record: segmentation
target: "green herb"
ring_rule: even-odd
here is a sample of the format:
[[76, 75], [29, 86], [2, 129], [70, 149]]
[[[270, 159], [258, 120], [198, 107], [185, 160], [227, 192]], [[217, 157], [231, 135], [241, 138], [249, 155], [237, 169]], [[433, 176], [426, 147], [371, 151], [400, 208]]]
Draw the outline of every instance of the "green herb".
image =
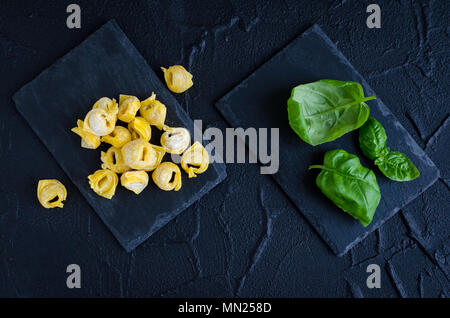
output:
[[360, 221], [363, 226], [369, 225], [373, 218], [376, 209], [380, 201], [381, 196], [378, 184], [374, 173], [369, 169], [362, 166], [358, 157], [349, 153], [344, 150], [333, 150], [326, 152], [323, 165], [311, 165], [309, 169], [317, 168], [322, 170], [316, 178], [316, 183], [323, 193], [341, 209]]
[[386, 145], [387, 136], [383, 126], [374, 118], [370, 117], [363, 126], [359, 129], [359, 139], [360, 147], [365, 156], [373, 160], [383, 174], [390, 179], [396, 181], [408, 181], [416, 179], [421, 174], [418, 170], [405, 154], [397, 151], [391, 151]]
[[368, 97], [364, 97], [363, 89], [359, 83], [350, 81], [324, 80], [320, 80], [315, 82], [297, 86], [292, 91], [291, 96], [288, 101], [288, 115], [290, 126], [298, 135], [302, 140], [314, 146], [327, 142], [332, 141], [353, 130], [357, 129], [365, 123], [369, 115], [369, 107], [365, 102], [376, 98], [374, 96]]

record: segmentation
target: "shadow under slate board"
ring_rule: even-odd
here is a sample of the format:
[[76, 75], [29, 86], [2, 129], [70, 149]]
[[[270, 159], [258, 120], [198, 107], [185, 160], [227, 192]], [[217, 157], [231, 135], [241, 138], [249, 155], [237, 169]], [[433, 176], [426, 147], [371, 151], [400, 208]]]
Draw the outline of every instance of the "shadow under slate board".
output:
[[[221, 99], [215, 105], [232, 127], [279, 128], [280, 169], [273, 177], [283, 190], [335, 253], [340, 256], [344, 254], [356, 244], [394, 215], [397, 211], [424, 191], [438, 179], [439, 172], [436, 167], [380, 99], [369, 101], [371, 115], [381, 122], [386, 129], [389, 147], [407, 154], [422, 174], [414, 181], [400, 183], [392, 181], [385, 177], [372, 162], [363, 156], [358, 143], [358, 131], [347, 134], [337, 140], [314, 147], [302, 141], [289, 126], [287, 111], [287, 101], [294, 86], [322, 79], [350, 80], [361, 83], [366, 96], [377, 95], [320, 28], [316, 25], [305, 32]], [[334, 149], [343, 149], [359, 157], [362, 164], [375, 172], [382, 196], [371, 225], [365, 228], [356, 220], [338, 208], [326, 197], [321, 192], [314, 182], [320, 171], [307, 169], [310, 164], [322, 164], [325, 152]]]
[[[118, 185], [115, 196], [110, 200], [100, 197], [90, 189], [87, 176], [100, 168], [100, 149], [93, 150], [80, 148], [80, 138], [69, 130], [76, 125], [77, 119], [83, 118], [97, 99], [104, 96], [117, 98], [120, 93], [146, 98], [154, 91], [167, 108], [166, 125], [187, 127], [193, 135], [193, 122], [115, 22], [110, 21], [66, 55], [18, 91], [13, 97], [17, 108], [106, 225], [125, 249], [131, 251], [155, 232], [212, 189], [226, 177], [225, 165], [211, 164], [207, 171], [196, 178], [188, 179], [187, 174], [182, 171], [183, 185], [179, 192], [161, 190], [150, 180], [149, 185], [139, 196]], [[154, 144], [160, 144], [156, 129], [152, 127], [153, 136], [150, 142]], [[166, 154], [162, 161], [170, 160], [169, 154]]]

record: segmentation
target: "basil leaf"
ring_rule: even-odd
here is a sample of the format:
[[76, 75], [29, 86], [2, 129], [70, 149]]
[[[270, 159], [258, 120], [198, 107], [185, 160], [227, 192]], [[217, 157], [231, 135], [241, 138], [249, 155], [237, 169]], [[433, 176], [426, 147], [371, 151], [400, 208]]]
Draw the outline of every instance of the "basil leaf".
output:
[[359, 83], [350, 81], [324, 80], [320, 80], [315, 82], [297, 86], [292, 91], [291, 96], [288, 101], [288, 115], [290, 126], [298, 135], [302, 140], [314, 146], [337, 139], [343, 135], [362, 126], [366, 121], [369, 115], [370, 110], [365, 101], [375, 99], [375, 96], [368, 97], [364, 97], [363, 89]]
[[415, 179], [421, 174], [418, 170], [405, 154], [397, 151], [393, 151], [387, 153], [387, 154], [376, 159], [375, 163], [383, 174], [391, 180], [403, 182], [404, 181], [410, 181]]
[[380, 190], [375, 175], [372, 170], [362, 166], [358, 157], [343, 150], [332, 150], [325, 153], [323, 165], [311, 165], [309, 169], [317, 168], [322, 170], [316, 178], [316, 183], [323, 193], [341, 209], [360, 221], [364, 227], [370, 224], [381, 198]]
[[374, 117], [369, 117], [365, 123], [359, 130], [359, 139], [360, 147], [365, 156], [370, 159], [374, 160], [379, 157], [383, 150], [386, 146], [386, 141], [387, 139], [386, 132], [382, 125]]

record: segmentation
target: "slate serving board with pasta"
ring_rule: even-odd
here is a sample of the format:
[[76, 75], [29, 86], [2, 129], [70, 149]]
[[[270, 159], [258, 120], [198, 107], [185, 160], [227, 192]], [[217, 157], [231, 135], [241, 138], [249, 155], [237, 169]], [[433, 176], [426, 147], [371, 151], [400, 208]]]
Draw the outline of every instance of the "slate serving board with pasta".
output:
[[[216, 106], [231, 126], [247, 128], [275, 127], [279, 128], [279, 171], [272, 176], [336, 255], [342, 255], [389, 219], [400, 209], [423, 192], [438, 179], [439, 172], [435, 165], [402, 126], [392, 113], [321, 29], [316, 25], [305, 32], [217, 102]], [[368, 101], [371, 116], [375, 117], [385, 127], [388, 138], [388, 144], [391, 148], [405, 153], [420, 171], [420, 177], [410, 182], [394, 182], [385, 177], [361, 152], [358, 141], [358, 131], [351, 132], [333, 141], [313, 147], [300, 139], [288, 124], [287, 101], [290, 96], [292, 88], [298, 85], [316, 81], [321, 79], [330, 79], [359, 82], [363, 87], [366, 96], [377, 96], [376, 100]], [[359, 157], [362, 164], [375, 172], [381, 193], [381, 200], [372, 222], [368, 227], [364, 227], [357, 221], [334, 205], [318, 188], [315, 182], [318, 172], [313, 170], [308, 170], [309, 165], [322, 164], [325, 152], [334, 149], [343, 149]], [[393, 93], [395, 95], [395, 83], [392, 83]]]
[[[166, 124], [172, 127], [186, 127], [193, 134], [193, 122], [115, 22], [110, 21], [16, 93], [13, 98], [19, 111], [28, 122], [32, 128], [122, 246], [128, 251], [132, 250], [163, 226], [221, 182], [226, 176], [225, 165], [212, 163], [207, 170], [196, 178], [188, 179], [186, 174], [182, 172], [183, 185], [179, 191], [161, 191], [151, 180], [145, 190], [137, 195], [119, 185], [114, 196], [111, 200], [100, 197], [90, 189], [87, 176], [100, 168], [100, 150], [85, 149], [80, 147], [80, 138], [69, 130], [76, 125], [76, 120], [83, 117], [97, 99], [103, 96], [118, 98], [119, 94], [131, 94], [143, 99], [155, 92], [167, 108]], [[149, 142], [160, 144], [156, 133]]]

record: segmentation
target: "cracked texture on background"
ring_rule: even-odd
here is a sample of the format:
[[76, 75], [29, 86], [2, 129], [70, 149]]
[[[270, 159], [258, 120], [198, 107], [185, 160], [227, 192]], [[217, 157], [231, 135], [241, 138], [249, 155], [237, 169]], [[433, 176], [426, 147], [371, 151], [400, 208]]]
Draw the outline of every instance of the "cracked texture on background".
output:
[[[0, 191], [0, 296], [21, 297], [71, 296], [164, 297], [190, 296], [359, 297], [449, 297], [450, 252], [449, 243], [450, 178], [449, 163], [450, 122], [447, 102], [449, 65], [450, 10], [448, 1], [378, 1], [382, 12], [382, 29], [368, 29], [365, 24], [367, 1], [234, 1], [151, 1], [129, 2], [107, 1], [77, 1], [82, 10], [82, 29], [70, 30], [65, 27], [67, 1], [26, 1], [18, 5], [16, 1], [3, 1], [0, 23], [0, 62], [1, 78], [0, 157], [2, 164]], [[162, 65], [183, 64], [194, 74], [194, 87], [177, 98], [193, 119], [202, 119], [204, 128], [211, 126], [226, 129], [226, 124], [213, 106], [218, 99], [313, 23], [318, 23], [372, 87], [441, 171], [441, 179], [394, 217], [341, 258], [334, 256], [269, 176], [260, 175], [258, 165], [227, 164], [228, 179], [129, 254], [125, 253], [15, 109], [11, 97], [13, 93], [111, 18], [115, 19], [155, 71]], [[35, 197], [36, 182], [42, 178], [57, 178], [67, 186], [68, 199], [64, 209], [47, 211], [40, 208]], [[82, 287], [79, 291], [66, 289], [66, 265], [78, 263], [82, 270]], [[382, 289], [366, 288], [366, 266], [372, 263], [380, 264], [382, 272]], [[32, 164], [26, 161], [30, 152], [35, 159]], [[211, 105], [205, 109], [198, 109], [197, 104]]]

